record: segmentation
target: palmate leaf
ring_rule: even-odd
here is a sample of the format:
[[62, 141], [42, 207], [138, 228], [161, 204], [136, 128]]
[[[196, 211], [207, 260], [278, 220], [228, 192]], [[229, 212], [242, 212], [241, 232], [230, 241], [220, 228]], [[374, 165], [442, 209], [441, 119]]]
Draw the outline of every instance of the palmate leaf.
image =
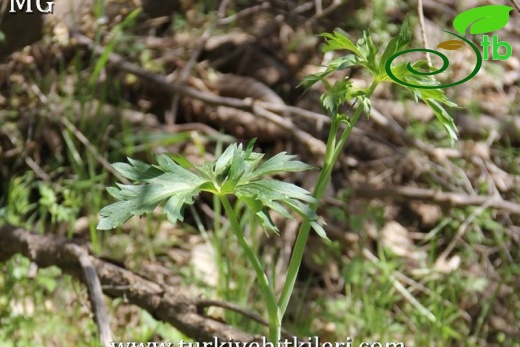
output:
[[367, 30], [363, 32], [363, 37], [358, 40], [357, 45], [358, 48], [361, 53], [363, 59], [359, 61], [359, 65], [365, 66], [371, 72], [374, 77], [378, 77], [381, 73], [380, 71], [379, 64], [376, 62], [377, 54], [382, 44], [375, 45], [373, 41], [370, 31]]
[[407, 48], [412, 38], [410, 29], [409, 28], [409, 24], [408, 17], [406, 17], [401, 27], [398, 35], [392, 38], [386, 47], [381, 57], [379, 67], [381, 73], [386, 75], [385, 66], [388, 60], [395, 54]]
[[194, 202], [194, 197], [199, 194], [199, 187], [188, 190], [177, 192], [174, 196], [170, 197], [164, 206], [163, 211], [167, 216], [168, 220], [174, 225], [177, 221], [177, 220], [182, 221], [184, 220], [183, 215], [183, 209], [185, 205], [192, 205]]
[[362, 54], [358, 46], [355, 45], [344, 31], [340, 29], [336, 29], [335, 33], [325, 33], [318, 35], [325, 38], [326, 43], [322, 50], [325, 52], [339, 50], [348, 50], [352, 52], [359, 57], [362, 57]]
[[133, 212], [137, 206], [136, 201], [132, 200], [123, 200], [110, 205], [103, 208], [100, 212], [101, 217], [98, 223], [97, 228], [99, 230], [108, 230], [119, 227], [134, 215]]
[[340, 57], [333, 59], [328, 63], [325, 71], [313, 74], [307, 75], [300, 83], [297, 87], [304, 86], [304, 92], [308, 92], [309, 89], [316, 83], [325, 79], [331, 73], [353, 67], [359, 64], [359, 58], [353, 54], [348, 54], [348, 55]]
[[242, 146], [237, 146], [237, 144], [232, 144], [223, 152], [216, 162], [214, 167], [214, 171], [217, 176], [217, 177], [221, 176], [224, 178], [225, 175], [229, 170], [232, 159], [233, 161], [233, 156], [236, 151], [242, 149]]
[[265, 180], [260, 180], [241, 185], [236, 188], [236, 194], [239, 198], [242, 196], [254, 196], [263, 201], [274, 201], [279, 200], [282, 202], [286, 199], [297, 199], [311, 203], [315, 203], [316, 199], [306, 190], [293, 184], [281, 181], [263, 179]]
[[339, 71], [352, 67], [358, 64], [359, 59], [354, 55], [353, 54], [349, 54], [349, 55], [339, 57], [331, 60], [328, 64], [328, 70], [330, 70], [330, 72]]
[[237, 185], [239, 181], [247, 180], [251, 179], [252, 174], [264, 156], [264, 154], [258, 153], [253, 152], [254, 142], [255, 140], [249, 142], [247, 146], [245, 151], [241, 151], [241, 146], [234, 154], [230, 169], [229, 174], [228, 180], [233, 184], [233, 187]]
[[295, 172], [308, 170], [313, 167], [296, 160], [295, 156], [282, 152], [261, 164], [263, 154], [253, 152], [254, 140], [251, 140], [244, 150], [242, 145], [233, 144], [228, 147], [217, 160], [197, 166], [192, 166], [188, 169], [179, 165], [166, 154], [156, 156], [157, 165], [151, 165], [128, 158], [129, 163], [116, 163], [112, 166], [125, 177], [137, 183], [133, 185], [118, 184], [114, 187], [107, 188], [108, 192], [119, 201], [103, 208], [100, 212], [99, 230], [111, 229], [121, 225], [133, 216], [138, 216], [151, 212], [164, 201], [163, 212], [171, 223], [183, 220], [183, 210], [185, 206], [193, 204], [196, 196], [203, 191], [223, 196], [232, 194], [247, 204], [249, 210], [265, 230], [279, 232], [269, 214], [269, 209], [287, 218], [291, 218], [290, 209], [308, 220], [321, 237], [325, 236], [321, 223], [317, 215], [305, 204], [318, 202], [307, 190], [286, 182], [262, 178], [267, 175], [285, 172]]
[[374, 70], [377, 75], [377, 68], [375, 65], [375, 56], [374, 49], [377, 53], [378, 48], [374, 46], [371, 37], [365, 33], [365, 36], [355, 44], [351, 40], [346, 32], [338, 28], [332, 33], [323, 33], [318, 36], [324, 37], [326, 42], [322, 49], [323, 52], [347, 50], [353, 53], [340, 57], [334, 59], [329, 62], [325, 71], [306, 76], [298, 86], [304, 86], [306, 93], [312, 85], [319, 81], [323, 81], [330, 73], [356, 66], [366, 66]]
[[129, 159], [130, 164], [122, 163], [116, 163], [112, 166], [120, 173], [128, 178], [143, 184], [139, 185], [124, 185], [118, 184], [117, 188], [107, 188], [110, 194], [120, 201], [105, 207], [100, 212], [100, 219], [97, 228], [101, 230], [107, 230], [120, 226], [130, 218], [152, 212], [162, 201], [169, 199], [163, 211], [171, 222], [175, 223], [178, 219], [182, 220], [182, 206], [193, 203], [193, 197], [199, 193], [200, 187], [207, 181], [193, 172], [181, 167], [165, 155], [157, 155], [158, 167], [154, 167], [136, 160]]
[[116, 163], [112, 164], [115, 170], [117, 171], [126, 178], [135, 181], [149, 179], [151, 179], [163, 173], [163, 171], [157, 169], [143, 162], [129, 158], [127, 159], [131, 164], [125, 163]]
[[297, 87], [303, 87], [304, 89], [304, 93], [308, 92], [311, 87], [318, 82], [321, 81], [331, 73], [335, 71], [332, 69], [327, 69], [326, 71], [314, 74], [307, 75], [298, 85]]
[[[287, 210], [284, 206], [292, 210], [304, 218], [308, 219], [311, 225], [318, 235], [326, 239], [326, 234], [321, 226], [321, 222], [315, 212], [304, 203], [316, 203], [317, 201], [309, 192], [304, 189], [289, 183], [280, 181], [263, 179], [241, 185], [236, 188], [236, 194], [239, 199], [245, 201], [250, 209], [256, 214], [257, 220], [262, 227], [267, 230], [277, 231], [270, 217], [266, 216], [267, 211], [264, 207], [268, 207], [282, 216], [286, 217], [290, 216]], [[254, 205], [259, 203], [262, 205]]]
[[339, 107], [345, 103], [350, 100], [351, 96], [349, 92], [353, 87], [351, 81], [347, 79], [343, 79], [335, 82], [333, 86], [327, 88], [327, 91], [320, 96], [320, 101], [323, 108], [327, 111], [334, 116], [338, 113]]
[[294, 160], [297, 157], [294, 155], [289, 155], [285, 152], [281, 152], [266, 161], [262, 164], [247, 177], [247, 179], [252, 179], [257, 178], [261, 176], [268, 175], [285, 172], [299, 172], [307, 170], [314, 168], [313, 167], [300, 161]]
[[119, 185], [121, 191], [113, 195], [123, 201], [117, 202], [102, 209], [100, 213], [101, 218], [97, 229], [104, 230], [111, 229], [121, 225], [133, 216], [139, 216], [147, 213], [151, 213], [164, 199], [170, 199], [163, 210], [171, 222], [175, 223], [177, 219], [182, 220], [181, 208], [186, 204], [193, 204], [193, 197], [199, 193], [199, 186], [204, 181], [192, 182], [192, 184], [173, 182], [169, 185], [160, 184], [147, 184], [136, 186]]

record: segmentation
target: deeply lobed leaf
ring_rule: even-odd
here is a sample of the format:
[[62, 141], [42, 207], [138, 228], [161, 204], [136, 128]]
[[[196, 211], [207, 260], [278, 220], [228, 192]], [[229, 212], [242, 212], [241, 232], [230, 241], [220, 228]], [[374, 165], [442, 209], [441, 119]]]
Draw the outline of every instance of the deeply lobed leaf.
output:
[[386, 75], [385, 68], [386, 63], [393, 55], [407, 48], [412, 38], [411, 33], [409, 28], [409, 24], [408, 17], [406, 17], [400, 29], [399, 34], [392, 38], [386, 47], [381, 57], [379, 66], [379, 70], [382, 75], [381, 77], [384, 78], [383, 76]]
[[118, 184], [117, 188], [111, 187], [107, 189], [110, 194], [120, 201], [105, 207], [100, 212], [100, 219], [97, 228], [101, 230], [111, 229], [121, 225], [133, 216], [152, 212], [163, 200], [169, 199], [163, 211], [171, 222], [182, 220], [182, 206], [193, 203], [193, 197], [199, 193], [200, 186], [207, 181], [198, 175], [178, 165], [166, 155], [157, 155], [158, 168], [129, 158], [130, 164], [124, 163], [116, 163], [112, 166], [124, 176], [139, 183], [145, 183], [138, 185], [124, 185]]
[[340, 29], [338, 29], [333, 33], [324, 33], [319, 36], [325, 37], [326, 43], [323, 48], [324, 53], [325, 52], [337, 50], [347, 50], [351, 51], [359, 57], [362, 57], [362, 53], [360, 52], [359, 47], [354, 44], [350, 39], [346, 33]]
[[296, 172], [311, 169], [311, 166], [296, 160], [294, 155], [289, 155], [283, 151], [261, 164], [262, 154], [253, 152], [254, 141], [251, 141], [244, 150], [242, 145], [233, 144], [228, 147], [217, 160], [194, 167], [190, 170], [179, 165], [166, 154], [156, 156], [157, 165], [151, 165], [129, 158], [129, 163], [114, 163], [114, 168], [124, 176], [136, 182], [134, 185], [121, 185], [107, 188], [108, 192], [119, 201], [100, 210], [100, 218], [98, 229], [106, 230], [120, 226], [133, 216], [150, 213], [160, 204], [165, 201], [163, 212], [171, 223], [183, 220], [183, 208], [194, 203], [194, 198], [202, 191], [223, 195], [233, 194], [246, 203], [249, 209], [263, 228], [279, 233], [268, 212], [269, 208], [285, 217], [292, 217], [287, 209], [292, 210], [312, 222], [315, 229], [320, 235], [324, 235], [318, 217], [305, 203], [317, 203], [307, 190], [286, 182], [261, 178], [267, 175], [285, 172]]

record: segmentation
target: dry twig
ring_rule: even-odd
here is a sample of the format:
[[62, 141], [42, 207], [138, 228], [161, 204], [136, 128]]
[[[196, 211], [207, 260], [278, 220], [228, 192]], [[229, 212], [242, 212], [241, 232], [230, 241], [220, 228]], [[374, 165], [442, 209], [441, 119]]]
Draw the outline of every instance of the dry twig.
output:
[[[422, 0], [418, 0], [418, 4], [417, 6], [420, 25], [422, 38], [424, 45], [424, 47], [428, 49], [429, 45], [426, 33], [425, 21], [423, 9], [423, 2]], [[426, 58], [429, 66], [432, 66], [432, 63], [430, 55], [427, 51], [426, 54]]]
[[[207, 41], [214, 29], [213, 26], [204, 31], [204, 32], [197, 47], [191, 56], [189, 61], [183, 68], [180, 74], [179, 79], [180, 82], [185, 82], [189, 76], [196, 62], [202, 52]], [[166, 125], [171, 125], [175, 124], [180, 98], [180, 94], [175, 94], [173, 97], [170, 110], [166, 113], [165, 118]]]
[[110, 347], [113, 340], [109, 323], [107, 310], [103, 300], [103, 295], [100, 282], [95, 268], [86, 249], [74, 244], [70, 244], [66, 246], [69, 251], [76, 256], [83, 270], [84, 278], [88, 288], [89, 297], [99, 333], [100, 341], [104, 347]]
[[362, 198], [383, 198], [387, 197], [411, 199], [416, 200], [427, 201], [442, 205], [461, 207], [474, 206], [482, 206], [484, 205], [513, 214], [520, 215], [520, 204], [505, 200], [499, 197], [493, 196], [471, 195], [438, 191], [434, 190], [414, 187], [398, 186], [379, 189], [369, 188], [359, 188], [353, 189], [354, 196]]
[[[202, 309], [208, 307], [218, 307], [233, 311], [238, 313], [265, 326], [268, 326], [268, 321], [258, 314], [233, 303], [218, 301], [219, 300], [200, 299], [198, 302], [198, 307]], [[282, 328], [282, 335], [287, 338], [292, 338], [295, 336], [286, 330]]]
[[[260, 341], [261, 337], [247, 333], [221, 322], [202, 315], [198, 313], [199, 300], [179, 294], [183, 288], [162, 286], [114, 264], [102, 260], [92, 255], [87, 255], [99, 278], [100, 285], [104, 293], [113, 298], [125, 297], [130, 304], [136, 305], [148, 311], [156, 319], [170, 323], [185, 335], [190, 337], [197, 341], [214, 341], [215, 337], [221, 340], [229, 340], [245, 342]], [[21, 254], [41, 267], [57, 266], [64, 272], [85, 282], [84, 272], [78, 257], [83, 251], [86, 256], [87, 250], [70, 240], [54, 235], [41, 235], [30, 232], [20, 228], [7, 225], [0, 227], [0, 262], [5, 261], [16, 254]]]
[[[111, 53], [108, 59], [111, 64], [119, 69], [133, 74], [141, 79], [170, 94], [180, 94], [200, 100], [211, 105], [225, 106], [250, 112], [261, 118], [265, 119], [284, 128], [294, 138], [308, 149], [310, 153], [314, 154], [314, 159], [322, 160], [325, 150], [325, 144], [320, 140], [301, 130], [291, 121], [269, 111], [270, 107], [280, 110], [284, 110], [287, 114], [293, 113], [295, 108], [290, 108], [283, 105], [275, 104], [270, 104], [263, 102], [257, 102], [253, 100], [217, 96], [213, 94], [199, 91], [180, 83], [173, 82], [169, 82], [163, 77], [150, 73], [136, 65], [129, 62], [115, 53]], [[97, 54], [104, 54], [104, 49], [98, 46], [85, 36], [77, 33], [72, 33], [78, 42], [92, 50]]]

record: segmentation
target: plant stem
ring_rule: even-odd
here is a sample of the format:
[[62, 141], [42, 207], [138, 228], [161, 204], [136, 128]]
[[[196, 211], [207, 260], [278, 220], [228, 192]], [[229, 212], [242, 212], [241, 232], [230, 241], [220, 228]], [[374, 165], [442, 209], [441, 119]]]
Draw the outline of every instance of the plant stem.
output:
[[[333, 156], [333, 166], [337, 160], [343, 149], [345, 143], [349, 137], [354, 127], [357, 123], [361, 115], [363, 109], [363, 105], [359, 105], [354, 114], [352, 118], [351, 124], [343, 132], [340, 137], [338, 145]], [[374, 91], [377, 87], [379, 83], [378, 81], [374, 81], [371, 85], [367, 93], [367, 98], [370, 98]], [[330, 180], [330, 174], [329, 177]]]
[[[355, 111], [350, 121], [345, 129], [341, 134], [339, 141], [336, 144], [336, 137], [340, 122], [334, 114], [327, 143], [324, 165], [313, 192], [313, 196], [316, 200], [320, 200], [330, 180], [331, 174], [337, 160], [344, 146], [354, 127], [357, 123], [363, 111], [363, 106], [361, 103]], [[287, 277], [278, 304], [282, 320], [285, 313], [292, 294], [302, 260], [310, 230], [310, 222], [305, 218], [300, 228], [295, 244], [288, 268]], [[369, 98], [379, 83], [374, 80], [368, 91], [366, 97]], [[314, 211], [316, 211], [318, 203], [314, 203], [309, 206]]]
[[250, 263], [253, 265], [256, 275], [258, 281], [266, 303], [269, 317], [269, 341], [276, 344], [281, 338], [281, 315], [277, 303], [274, 291], [270, 285], [267, 277], [260, 262], [246, 240], [234, 211], [228, 199], [225, 195], [219, 196], [219, 197], [240, 245], [244, 251]]

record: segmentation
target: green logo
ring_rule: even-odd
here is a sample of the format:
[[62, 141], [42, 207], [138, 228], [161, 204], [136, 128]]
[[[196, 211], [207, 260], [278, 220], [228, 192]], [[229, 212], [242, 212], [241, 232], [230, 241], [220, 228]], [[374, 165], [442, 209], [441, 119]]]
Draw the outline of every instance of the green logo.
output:
[[[398, 57], [405, 54], [415, 52], [428, 52], [441, 58], [443, 62], [442, 67], [437, 69], [428, 67], [428, 71], [421, 71], [414, 68], [410, 62], [407, 65], [407, 70], [416, 75], [430, 76], [442, 73], [449, 67], [449, 59], [442, 53], [435, 50], [423, 48], [412, 49], [401, 51], [390, 57], [385, 66], [388, 76], [398, 83], [409, 87], [427, 89], [448, 88], [463, 83], [474, 77], [480, 69], [484, 60], [489, 60], [489, 47], [492, 47], [492, 60], [505, 60], [512, 56], [512, 47], [507, 41], [499, 41], [498, 35], [492, 35], [491, 40], [489, 35], [484, 35], [481, 44], [483, 51], [483, 56], [480, 52], [477, 46], [463, 36], [469, 30], [469, 34], [486, 34], [503, 28], [508, 22], [509, 18], [509, 14], [513, 7], [502, 5], [489, 5], [471, 9], [461, 13], [454, 19], [453, 26], [459, 34], [447, 31], [444, 31], [457, 38], [440, 43], [437, 48], [448, 50], [456, 50], [461, 48], [466, 44], [470, 46], [476, 55], [476, 62], [475, 67], [471, 73], [466, 77], [458, 81], [449, 84], [428, 86], [418, 85], [401, 80], [393, 74], [391, 66], [393, 61]], [[505, 48], [505, 52], [500, 54], [499, 47]]]

